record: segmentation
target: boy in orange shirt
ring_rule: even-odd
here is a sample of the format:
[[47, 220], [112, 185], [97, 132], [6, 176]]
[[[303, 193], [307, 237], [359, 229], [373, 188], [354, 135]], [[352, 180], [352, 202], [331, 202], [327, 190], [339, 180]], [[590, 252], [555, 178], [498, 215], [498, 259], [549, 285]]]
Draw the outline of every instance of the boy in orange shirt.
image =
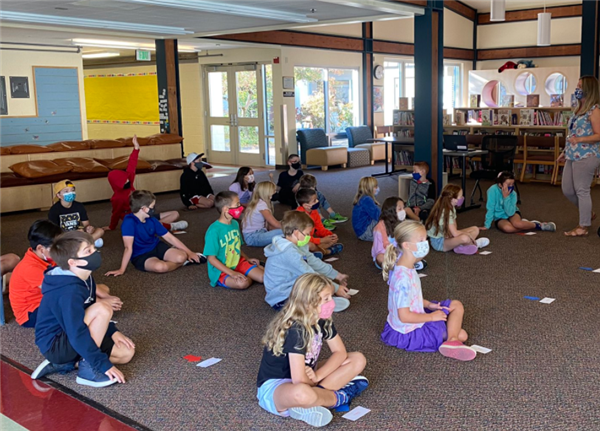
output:
[[296, 200], [299, 206], [296, 211], [304, 212], [308, 214], [313, 221], [314, 225], [309, 246], [309, 250], [314, 253], [317, 257], [323, 257], [323, 255], [332, 255], [340, 253], [343, 249], [343, 245], [338, 243], [338, 237], [329, 230], [324, 227], [318, 210], [319, 203], [316, 191], [313, 189], [300, 189], [296, 194]]

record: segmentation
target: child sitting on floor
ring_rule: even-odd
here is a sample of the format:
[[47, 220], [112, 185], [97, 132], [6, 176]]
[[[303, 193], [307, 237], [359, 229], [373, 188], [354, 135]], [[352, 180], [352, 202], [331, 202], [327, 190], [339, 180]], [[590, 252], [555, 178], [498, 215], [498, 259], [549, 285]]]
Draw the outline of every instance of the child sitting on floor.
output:
[[210, 225], [205, 235], [205, 243], [204, 254], [208, 259], [208, 273], [211, 286], [219, 286], [232, 289], [247, 289], [254, 282], [263, 283], [264, 271], [258, 259], [249, 258], [242, 252], [241, 247], [243, 242], [239, 227], [238, 221], [244, 209], [240, 202], [237, 194], [230, 191], [218, 193], [215, 200], [215, 206], [220, 215], [218, 219]]
[[[135, 191], [134, 184], [137, 164], [140, 150], [140, 146], [134, 134], [133, 141], [134, 149], [129, 158], [126, 171], [118, 170], [111, 170], [108, 174], [108, 180], [114, 193], [111, 199], [112, 211], [110, 225], [103, 228], [106, 230], [113, 230], [117, 228], [119, 221], [131, 212], [129, 201], [131, 194]], [[171, 231], [182, 230], [188, 227], [187, 221], [177, 221], [180, 214], [176, 211], [167, 211], [159, 213], [154, 216], [161, 222], [166, 229]]]
[[316, 253], [321, 257], [324, 255], [332, 255], [340, 253], [343, 249], [343, 245], [338, 243], [338, 237], [328, 230], [324, 228], [318, 211], [319, 203], [315, 189], [300, 189], [296, 195], [296, 199], [298, 203], [297, 211], [303, 212], [309, 215], [312, 220], [314, 225], [309, 246], [310, 251]]
[[353, 202], [352, 221], [352, 225], [355, 233], [360, 240], [367, 241], [373, 241], [373, 230], [379, 221], [381, 213], [378, 202], [375, 197], [379, 192], [379, 187], [376, 179], [372, 177], [362, 177], [359, 182], [358, 191]]
[[[287, 161], [288, 166], [288, 170], [280, 173], [277, 184], [277, 192], [273, 199], [274, 201], [278, 201], [282, 204], [290, 206], [292, 209], [297, 207], [295, 196], [300, 187], [299, 182], [300, 178], [304, 175], [302, 170], [299, 156], [296, 154], [290, 154]], [[273, 174], [269, 174], [272, 181], [273, 179]]]
[[454, 250], [455, 253], [460, 254], [471, 255], [476, 254], [479, 248], [486, 247], [491, 242], [486, 238], [477, 238], [479, 234], [479, 228], [475, 226], [459, 230], [456, 224], [456, 207], [460, 207], [464, 201], [462, 189], [458, 186], [453, 184], [449, 184], [444, 187], [439, 198], [430, 213], [425, 225], [433, 249], [439, 251], [447, 251]]
[[429, 165], [425, 162], [415, 162], [413, 166], [413, 178], [410, 183], [409, 194], [407, 204], [408, 208], [407, 213], [408, 218], [418, 221], [420, 220], [425, 221], [434, 205], [435, 201], [435, 188], [433, 184], [427, 177], [429, 170]]
[[272, 244], [264, 248], [264, 253], [267, 258], [265, 267], [264, 282], [266, 292], [265, 301], [272, 307], [278, 311], [287, 301], [295, 281], [301, 275], [305, 273], [320, 273], [340, 284], [333, 283], [336, 295], [346, 299], [336, 304], [339, 311], [349, 306], [349, 298], [347, 286], [348, 276], [337, 271], [329, 264], [321, 261], [310, 252], [308, 246], [314, 225], [312, 219], [306, 214], [296, 211], [289, 211], [285, 213], [282, 223], [283, 236], [273, 238]]
[[202, 154], [190, 153], [186, 158], [187, 166], [184, 170], [180, 178], [180, 196], [183, 203], [189, 210], [195, 210], [199, 208], [212, 208], [214, 205], [214, 192], [203, 170], [205, 164], [202, 160]]
[[55, 202], [48, 212], [48, 219], [53, 223], [61, 228], [64, 232], [76, 230], [83, 230], [91, 235], [95, 242], [95, 247], [100, 248], [103, 244], [102, 236], [104, 235], [104, 229], [93, 227], [90, 223], [84, 205], [76, 200], [76, 189], [74, 184], [69, 180], [64, 180], [54, 184], [54, 198]]
[[55, 238], [62, 233], [61, 229], [49, 220], [38, 220], [29, 228], [28, 237], [30, 246], [23, 258], [15, 268], [13, 272], [9, 294], [10, 303], [17, 323], [23, 327], [34, 328], [37, 320], [37, 313], [42, 297], [41, 287], [45, 271], [55, 264], [50, 257], [50, 248]]
[[273, 238], [278, 237], [282, 237], [281, 223], [273, 216], [273, 208], [271, 198], [275, 192], [276, 188], [275, 184], [267, 181], [257, 184], [251, 200], [246, 208], [244, 212], [243, 225], [243, 234], [246, 244], [250, 246], [263, 247], [271, 244]]
[[0, 269], [2, 280], [2, 294], [6, 294], [9, 289], [9, 285], [13, 270], [17, 265], [20, 261], [20, 257], [13, 253], [7, 253], [0, 256]]
[[317, 188], [317, 181], [316, 177], [310, 174], [304, 174], [300, 179], [299, 184], [301, 189], [304, 188], [310, 188], [316, 191], [318, 200], [321, 208], [327, 212], [329, 218], [322, 218], [322, 221], [325, 228], [332, 231], [336, 228], [335, 224], [345, 222], [349, 219], [335, 212], [325, 197]]
[[[331, 319], [335, 304], [332, 298], [334, 288], [325, 276], [318, 274], [305, 274], [298, 278], [292, 290], [289, 301], [270, 323], [263, 339], [264, 349], [257, 380], [257, 396], [260, 407], [277, 416], [290, 417], [316, 427], [327, 425], [333, 419], [330, 410], [348, 405], [352, 400], [366, 389], [369, 383], [366, 378], [360, 375], [367, 363], [363, 354], [358, 352], [348, 352]], [[333, 354], [317, 369], [317, 363], [324, 340]]]
[[[423, 300], [420, 278], [414, 268], [416, 262], [426, 256], [429, 250], [426, 230], [420, 222], [406, 221], [396, 227], [394, 234], [397, 246], [390, 244], [386, 251], [383, 269], [383, 279], [389, 283], [388, 306], [388, 316], [381, 338], [385, 344], [408, 351], [425, 352], [439, 351], [444, 356], [468, 362], [476, 357], [476, 351], [463, 344], [468, 338], [466, 331], [461, 327], [464, 313], [463, 305], [459, 301], [447, 299], [441, 302]], [[399, 249], [403, 253], [398, 260]]]
[[490, 187], [487, 192], [487, 202], [486, 207], [485, 228], [489, 229], [494, 221], [496, 228], [506, 233], [515, 233], [530, 230], [536, 230], [556, 232], [556, 225], [552, 222], [529, 221], [522, 218], [517, 203], [518, 198], [514, 188], [515, 178], [513, 173], [508, 171], [504, 171], [499, 173], [495, 184]]
[[229, 191], [236, 193], [239, 197], [240, 202], [242, 206], [246, 207], [250, 201], [252, 197], [255, 186], [255, 181], [254, 174], [253, 170], [249, 167], [241, 167], [238, 171], [236, 177], [234, 181], [229, 187]]
[[[153, 193], [143, 190], [133, 191], [130, 197], [130, 206], [133, 212], [126, 215], [121, 228], [124, 246], [124, 250], [120, 269], [106, 273], [107, 276], [113, 275], [118, 276], [125, 273], [129, 260], [139, 271], [162, 273], [171, 272], [188, 263], [203, 263], [207, 260], [202, 254], [193, 252], [163, 226], [154, 216], [156, 198]], [[160, 237], [164, 239], [167, 243], [161, 241]]]
[[107, 294], [96, 287], [92, 272], [101, 266], [101, 256], [94, 246], [92, 237], [87, 233], [75, 231], [65, 233], [56, 239], [49, 253], [57, 266], [46, 273], [42, 286], [42, 298], [38, 312], [35, 334], [36, 344], [46, 358], [31, 375], [32, 379], [37, 379], [51, 373], [72, 371], [79, 361], [77, 383], [93, 387], [105, 387], [118, 382], [125, 383], [124, 374], [112, 364], [127, 364], [135, 354], [135, 344], [119, 331], [111, 320], [114, 308], [109, 301], [96, 301], [96, 297], [107, 298]]

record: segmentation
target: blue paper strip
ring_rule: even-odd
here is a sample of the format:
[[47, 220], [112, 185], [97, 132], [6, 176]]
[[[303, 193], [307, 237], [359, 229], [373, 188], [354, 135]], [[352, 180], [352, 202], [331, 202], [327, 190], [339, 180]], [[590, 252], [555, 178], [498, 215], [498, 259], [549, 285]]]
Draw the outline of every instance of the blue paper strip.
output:
[[525, 299], [530, 299], [528, 300], [537, 301], [541, 299], [538, 297], [528, 296], [524, 296]]
[[587, 267], [580, 267], [579, 269], [587, 271], [593, 271], [593, 268]]

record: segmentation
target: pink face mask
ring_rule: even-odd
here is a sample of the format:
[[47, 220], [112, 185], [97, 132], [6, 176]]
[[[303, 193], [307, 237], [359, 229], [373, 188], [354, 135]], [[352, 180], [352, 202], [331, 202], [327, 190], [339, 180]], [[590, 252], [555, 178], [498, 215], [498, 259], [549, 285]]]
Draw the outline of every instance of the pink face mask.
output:
[[239, 207], [235, 208], [230, 208], [228, 211], [228, 212], [233, 218], [237, 220], [241, 215], [244, 209], [243, 206], [240, 205]]
[[456, 205], [457, 207], [461, 207], [463, 204], [465, 199], [464, 196], [462, 196], [456, 200]]
[[331, 318], [333, 312], [335, 307], [335, 303], [333, 299], [331, 299], [331, 300], [321, 305], [321, 311], [319, 314], [319, 318], [322, 319], [327, 319]]

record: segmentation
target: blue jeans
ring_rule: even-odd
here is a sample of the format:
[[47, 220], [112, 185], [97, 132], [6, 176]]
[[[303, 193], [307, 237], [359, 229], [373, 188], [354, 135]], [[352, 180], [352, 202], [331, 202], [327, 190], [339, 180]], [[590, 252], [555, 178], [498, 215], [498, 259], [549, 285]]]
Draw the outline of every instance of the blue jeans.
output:
[[260, 247], [264, 247], [271, 244], [273, 238], [279, 236], [283, 236], [283, 233], [281, 229], [277, 229], [269, 231], [263, 228], [263, 229], [254, 232], [248, 233], [244, 233], [244, 239], [247, 245], [251, 246]]

